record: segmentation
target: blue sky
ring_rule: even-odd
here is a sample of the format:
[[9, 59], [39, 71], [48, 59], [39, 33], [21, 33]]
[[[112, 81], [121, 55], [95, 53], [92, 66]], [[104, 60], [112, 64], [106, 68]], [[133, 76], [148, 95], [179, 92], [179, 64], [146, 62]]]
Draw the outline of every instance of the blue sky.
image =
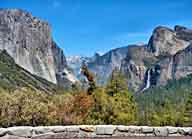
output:
[[172, 27], [177, 24], [186, 26], [192, 28], [192, 0], [0, 0], [0, 8], [19, 8], [24, 9], [30, 12], [34, 15], [48, 21], [52, 27], [53, 38], [61, 48], [63, 48], [66, 55], [79, 55], [90, 56], [97, 52], [103, 53], [113, 48], [124, 46], [129, 44], [138, 43], [147, 43], [151, 33], [156, 26], [162, 25]]

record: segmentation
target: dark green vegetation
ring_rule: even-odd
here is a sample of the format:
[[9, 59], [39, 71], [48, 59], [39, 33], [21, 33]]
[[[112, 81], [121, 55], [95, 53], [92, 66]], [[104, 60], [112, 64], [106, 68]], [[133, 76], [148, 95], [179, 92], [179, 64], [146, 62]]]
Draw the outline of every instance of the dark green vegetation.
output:
[[167, 125], [178, 126], [192, 126], [192, 75], [177, 81], [171, 81], [164, 87], [160, 87], [152, 88], [145, 92], [135, 93], [130, 92], [127, 87], [127, 81], [118, 70], [114, 70], [106, 86], [102, 87], [98, 87], [96, 84], [93, 76], [85, 66], [83, 72], [89, 82], [88, 85], [88, 89], [82, 89], [75, 85], [71, 91], [65, 92], [57, 89], [54, 85], [29, 73], [15, 64], [13, 60], [5, 51], [1, 51], [0, 56], [0, 126], [5, 127], [19, 125], [30, 125], [34, 126], [43, 125], [59, 125], [82, 124], [113, 124], [136, 125], [144, 125], [163, 126]]
[[192, 75], [190, 75], [185, 78], [181, 79], [177, 81], [170, 81], [166, 86], [162, 87], [157, 87], [149, 89], [148, 91], [141, 94], [137, 94], [136, 96], [136, 100], [138, 104], [139, 113], [138, 117], [139, 125], [159, 125], [163, 126], [167, 125], [178, 126], [192, 126]]

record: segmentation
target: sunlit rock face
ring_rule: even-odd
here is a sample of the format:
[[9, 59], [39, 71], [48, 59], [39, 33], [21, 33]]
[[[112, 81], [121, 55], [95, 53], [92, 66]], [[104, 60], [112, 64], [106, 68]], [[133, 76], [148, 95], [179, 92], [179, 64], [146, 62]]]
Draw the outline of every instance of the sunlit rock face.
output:
[[150, 53], [147, 52], [146, 45], [144, 45], [138, 46], [136, 45], [128, 48], [128, 52], [126, 58], [122, 60], [121, 65], [121, 71], [128, 80], [128, 85], [129, 89], [136, 91], [140, 90], [143, 83], [145, 77], [145, 73], [147, 70], [147, 65], [145, 65], [145, 63], [144, 59], [149, 56]]
[[[16, 63], [33, 74], [41, 77], [56, 84], [64, 84], [57, 81], [66, 78], [66, 76], [61, 76], [68, 68], [66, 60], [62, 50], [57, 45], [53, 40], [51, 35], [51, 31], [50, 27], [48, 23], [37, 18], [33, 16], [29, 13], [22, 10], [16, 9], [1, 9], [0, 12], [0, 49], [6, 49], [9, 55], [13, 57]], [[69, 81], [73, 82], [73, 79], [66, 79]]]
[[175, 31], [165, 27], [158, 27], [154, 30], [149, 42], [146, 46], [134, 47], [129, 49], [126, 58], [122, 60], [121, 69], [122, 72], [128, 80], [128, 84], [129, 88], [135, 91], [142, 91], [146, 90], [152, 86], [158, 86], [167, 84], [169, 80], [176, 80], [186, 76], [192, 73], [192, 45], [190, 45], [192, 40], [192, 30], [179, 26], [175, 26]]
[[177, 52], [186, 48], [189, 44], [189, 42], [182, 39], [184, 37], [178, 37], [176, 32], [175, 31], [165, 27], [157, 27], [153, 32], [153, 33], [150, 39], [147, 47], [150, 52], [154, 53], [155, 56], [167, 56], [176, 54]]

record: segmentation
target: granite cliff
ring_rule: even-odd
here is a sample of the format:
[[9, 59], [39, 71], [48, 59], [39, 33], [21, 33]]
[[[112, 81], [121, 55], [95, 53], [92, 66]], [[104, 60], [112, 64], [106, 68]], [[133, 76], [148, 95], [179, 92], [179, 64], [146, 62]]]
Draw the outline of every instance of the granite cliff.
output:
[[128, 78], [129, 82], [129, 87], [135, 91], [144, 91], [152, 86], [158, 86], [165, 85], [171, 80], [177, 80], [188, 75], [192, 73], [192, 62], [191, 64], [192, 56], [192, 51], [191, 40], [192, 30], [179, 26], [175, 26], [174, 30], [164, 27], [158, 27], [154, 30], [147, 46], [143, 46], [139, 51], [135, 46], [131, 52], [128, 52], [127, 56], [122, 63], [121, 70], [126, 77]]
[[10, 56], [14, 59], [17, 64], [26, 70], [35, 75], [43, 78], [55, 84], [62, 86], [66, 86], [77, 81], [76, 78], [72, 74], [72, 72], [68, 66], [62, 49], [58, 47], [56, 43], [52, 40], [50, 25], [46, 22], [41, 20], [27, 12], [19, 9], [0, 9], [0, 49], [7, 51]]

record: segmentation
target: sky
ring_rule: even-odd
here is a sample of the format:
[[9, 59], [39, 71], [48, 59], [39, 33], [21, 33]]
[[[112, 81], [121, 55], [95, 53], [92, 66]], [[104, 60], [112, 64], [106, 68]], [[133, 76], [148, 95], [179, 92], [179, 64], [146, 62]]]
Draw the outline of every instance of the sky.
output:
[[76, 55], [87, 56], [92, 56], [96, 52], [102, 54], [106, 52], [111, 49], [119, 47], [126, 46], [129, 44], [134, 44], [147, 43], [151, 34], [155, 27], [160, 26], [165, 26], [173, 28], [175, 24], [176, 25], [182, 25], [187, 27], [192, 28], [192, 0], [0, 0], [0, 8], [18, 8], [23, 9], [30, 12], [34, 15], [46, 21], [51, 25], [53, 37], [56, 42], [64, 51], [65, 55], [70, 56]]

